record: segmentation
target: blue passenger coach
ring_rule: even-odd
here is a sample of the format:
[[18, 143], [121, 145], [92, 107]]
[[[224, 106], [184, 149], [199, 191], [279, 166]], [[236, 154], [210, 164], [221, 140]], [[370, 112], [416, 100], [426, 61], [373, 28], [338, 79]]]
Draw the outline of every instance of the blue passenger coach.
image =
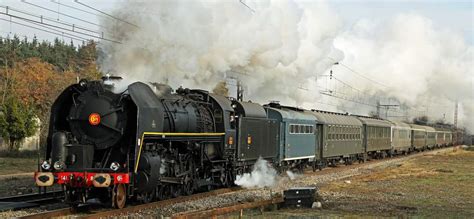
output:
[[275, 119], [280, 123], [279, 146], [279, 159], [282, 164], [286, 164], [290, 167], [299, 169], [313, 162], [317, 156], [317, 152], [319, 151], [317, 144], [316, 125], [316, 117], [300, 109], [291, 107], [282, 106], [275, 103], [270, 103], [266, 109], [270, 119]]

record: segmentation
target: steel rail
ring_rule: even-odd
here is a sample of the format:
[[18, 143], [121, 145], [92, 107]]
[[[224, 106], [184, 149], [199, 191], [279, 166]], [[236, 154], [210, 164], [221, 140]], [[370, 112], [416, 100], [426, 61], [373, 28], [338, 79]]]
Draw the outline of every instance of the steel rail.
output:
[[132, 213], [138, 212], [146, 209], [157, 208], [163, 207], [175, 204], [204, 198], [222, 194], [229, 193], [241, 190], [243, 188], [237, 187], [233, 187], [231, 188], [227, 188], [219, 189], [207, 192], [199, 193], [188, 196], [183, 196], [175, 198], [144, 204], [139, 205], [131, 206], [121, 209], [114, 209], [112, 210], [99, 212], [92, 214], [80, 217], [78, 217], [82, 219], [91, 218], [97, 218], [114, 216], [121, 215], [126, 215]]
[[275, 205], [284, 202], [283, 197], [279, 196], [281, 197], [276, 197], [272, 199], [245, 203], [241, 203], [213, 209], [201, 211], [196, 211], [180, 213], [176, 214], [171, 217], [173, 219], [177, 219], [200, 218], [214, 218], [218, 216], [238, 211], [242, 210], [268, 206], [269, 205]]
[[35, 203], [47, 201], [53, 199], [63, 198], [63, 191], [49, 191], [51, 192], [41, 193], [36, 193], [13, 196], [5, 197], [0, 198], [0, 202], [24, 202]]

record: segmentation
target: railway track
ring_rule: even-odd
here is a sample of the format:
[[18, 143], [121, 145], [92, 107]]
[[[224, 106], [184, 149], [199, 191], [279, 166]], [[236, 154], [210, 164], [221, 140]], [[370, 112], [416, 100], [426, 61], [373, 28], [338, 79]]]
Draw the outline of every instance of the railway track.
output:
[[310, 170], [305, 171], [304, 174], [311, 175], [315, 175], [326, 174], [337, 171], [341, 171], [347, 169], [357, 168], [366, 166], [382, 162], [399, 159], [409, 159], [417, 157], [422, 156], [435, 152], [449, 150], [455, 150], [457, 146], [452, 146], [448, 147], [438, 148], [432, 150], [428, 150], [420, 152], [413, 152], [407, 155], [399, 155], [391, 157], [387, 157], [383, 159], [372, 159], [365, 161], [367, 162], [359, 163], [355, 163], [348, 165], [338, 165], [335, 167], [327, 167], [319, 171], [314, 172]]
[[42, 205], [50, 204], [59, 202], [63, 197], [63, 191], [50, 191], [43, 193], [36, 193], [21, 195], [0, 198], [0, 211], [15, 210], [38, 207]]
[[[101, 218], [122, 215], [139, 212], [148, 209], [161, 208], [169, 206], [174, 204], [201, 199], [208, 197], [241, 191], [243, 188], [237, 187], [213, 190], [209, 192], [199, 193], [188, 196], [184, 196], [146, 204], [134, 205], [121, 209], [100, 209], [92, 210], [89, 206], [85, 206], [77, 212], [67, 208], [21, 217], [30, 219], [37, 218], [48, 218], [72, 215], [79, 213], [83, 213], [80, 215], [76, 215], [75, 218]], [[409, 159], [430, 154], [440, 151], [454, 150], [452, 146], [448, 148], [444, 148], [411, 154], [407, 156], [398, 156], [390, 158], [372, 160], [362, 163], [344, 166], [339, 165], [335, 167], [326, 168], [320, 171], [313, 172], [311, 171], [305, 171], [304, 175], [320, 175], [329, 174], [333, 172], [346, 170], [347, 169], [358, 168], [382, 162], [398, 159]], [[263, 204], [282, 202], [279, 198], [278, 200], [262, 200], [261, 203], [256, 203], [238, 204], [212, 210], [204, 210], [172, 215], [176, 218], [185, 218], [205, 216], [215, 216], [220, 215], [234, 211], [254, 207]]]
[[183, 196], [175, 198], [144, 204], [128, 206], [128, 207], [121, 209], [91, 209], [92, 206], [81, 206], [78, 210], [74, 210], [70, 208], [61, 209], [20, 217], [18, 218], [27, 219], [38, 219], [59, 217], [66, 216], [71, 216], [75, 214], [80, 213], [81, 215], [74, 216], [77, 218], [97, 218], [121, 215], [137, 212], [147, 209], [165, 207], [173, 204], [185, 202], [200, 199], [217, 195], [235, 192], [242, 189], [238, 187], [234, 187], [232, 188], [227, 188], [219, 189], [207, 192], [199, 193], [188, 196]]
[[41, 193], [37, 193], [27, 194], [15, 196], [4, 197], [0, 198], [0, 202], [21, 202], [38, 203], [47, 202], [49, 201], [58, 199], [63, 197], [63, 191], [49, 191], [51, 192]]

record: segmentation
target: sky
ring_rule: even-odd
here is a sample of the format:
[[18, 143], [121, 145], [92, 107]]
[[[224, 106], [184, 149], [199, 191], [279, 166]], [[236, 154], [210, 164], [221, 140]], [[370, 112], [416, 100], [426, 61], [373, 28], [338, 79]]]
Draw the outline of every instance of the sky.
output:
[[447, 28], [463, 34], [467, 42], [468, 42], [472, 45], [474, 42], [474, 20], [473, 1], [468, 0], [464, 1], [455, 0], [451, 1], [447, 0], [416, 0], [412, 1], [382, 0], [337, 0], [335, 1], [330, 1], [335, 10], [339, 12], [339, 16], [343, 17], [346, 26], [350, 26], [362, 18], [369, 19], [383, 20], [392, 17], [397, 14], [402, 13], [416, 13], [431, 19], [433, 22], [435, 27], [442, 28]]
[[[359, 77], [342, 65], [330, 67], [338, 78], [359, 89], [372, 89], [372, 93], [381, 90], [412, 106], [420, 105], [416, 110], [430, 113], [438, 118], [445, 116], [449, 119], [453, 113], [453, 99], [463, 96], [460, 112], [466, 118], [472, 118], [474, 111], [474, 75], [472, 67], [472, 47], [474, 43], [474, 20], [473, 1], [424, 0], [404, 1], [376, 0], [347, 0], [315, 1], [294, 0], [307, 9], [302, 10], [294, 8], [294, 4], [277, 2], [267, 6], [264, 1], [241, 0], [251, 8], [255, 7], [253, 16], [247, 16], [252, 12], [237, 0], [217, 0], [218, 6], [203, 7], [192, 0], [182, 0], [174, 7], [151, 1], [140, 1], [136, 3], [126, 3], [122, 0], [79, 0], [83, 5], [74, 0], [0, 0], [0, 36], [7, 37], [14, 34], [31, 37], [35, 35], [41, 40], [51, 40], [58, 36], [66, 41], [71, 40], [66, 36], [57, 35], [19, 25], [14, 22], [31, 25], [5, 15], [8, 5], [10, 15], [21, 16], [37, 21], [42, 17], [61, 22], [64, 28], [82, 28], [91, 34], [85, 38], [102, 36], [106, 39], [114, 39], [114, 33], [129, 34], [127, 43], [123, 45], [100, 43], [101, 48], [107, 48], [116, 51], [115, 58], [110, 53], [105, 61], [100, 63], [102, 68], [107, 67], [116, 68], [117, 72], [141, 72], [156, 79], [156, 72], [166, 75], [166, 67], [182, 67], [183, 75], [170, 71], [177, 80], [172, 86], [184, 86], [211, 89], [208, 81], [192, 84], [178, 84], [187, 79], [212, 75], [222, 77], [217, 72], [239, 67], [243, 63], [261, 80], [246, 81], [249, 88], [257, 87], [255, 93], [266, 98], [271, 95], [292, 98], [287, 104], [298, 105], [315, 93], [314, 87], [328, 87], [320, 78], [316, 85], [308, 79], [314, 76], [328, 74], [328, 64], [334, 63], [326, 57], [336, 55], [331, 53], [333, 46], [343, 51], [343, 63], [373, 79], [389, 86], [384, 88]], [[350, 111], [357, 114], [353, 109], [361, 109], [362, 105], [352, 105], [334, 98], [315, 96], [318, 101], [322, 101], [328, 108], [323, 110]], [[91, 9], [87, 5], [107, 13], [118, 12], [142, 24], [138, 30]], [[196, 19], [206, 19], [208, 14], [223, 20], [202, 26]], [[275, 90], [273, 84], [286, 83], [290, 88]], [[206, 60], [211, 63], [204, 68], [196, 60]], [[273, 68], [275, 63], [283, 60], [286, 66]], [[246, 63], [252, 56], [265, 64], [255, 62]], [[449, 86], [453, 91], [438, 90], [442, 86]], [[441, 101], [445, 109], [433, 109], [434, 105], [439, 106]], [[81, 43], [81, 39], [75, 37], [74, 44]], [[231, 56], [233, 52], [240, 52], [238, 57]], [[301, 13], [308, 13], [299, 21]], [[209, 71], [209, 65], [218, 69]], [[420, 104], [423, 95], [427, 99]], [[324, 39], [336, 39], [331, 42]], [[281, 17], [290, 18], [284, 21]], [[260, 69], [262, 74], [255, 73]], [[209, 42], [214, 40], [223, 42]]]
[[[333, 0], [328, 2], [342, 19], [346, 28], [349, 28], [360, 19], [367, 19], [384, 20], [400, 13], [417, 13], [429, 18], [433, 21], [435, 27], [442, 28], [447, 28], [456, 32], [462, 33], [466, 41], [472, 45], [474, 42], [474, 22], [473, 1], [445, 0], [416, 0], [412, 1], [402, 0]], [[98, 24], [101, 17], [105, 15], [98, 16], [80, 11], [55, 3], [56, 2], [85, 10], [97, 14], [99, 13], [90, 9], [71, 0], [24, 0], [0, 0], [0, 12], [7, 12], [4, 6], [35, 14], [58, 19], [67, 22], [97, 30], [98, 26], [76, 20], [26, 3], [31, 3], [42, 6], [51, 10], [83, 19]], [[56, 35], [18, 25], [4, 20], [0, 20], [0, 35], [5, 37], [12, 34], [24, 36], [31, 36], [35, 35], [39, 38], [48, 40], [53, 39]], [[124, 1], [118, 0], [80, 0], [78, 1], [108, 13]], [[0, 15], [1, 19], [9, 20], [9, 16]], [[246, 0], [249, 4], [251, 5], [252, 0]], [[15, 13], [18, 15], [25, 15], [20, 13]], [[233, 0], [223, 0], [231, 2]]]

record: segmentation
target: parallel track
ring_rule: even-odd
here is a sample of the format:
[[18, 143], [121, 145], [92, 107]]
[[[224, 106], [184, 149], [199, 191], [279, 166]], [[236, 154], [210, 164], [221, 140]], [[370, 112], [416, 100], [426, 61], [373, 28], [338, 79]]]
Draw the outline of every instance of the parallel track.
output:
[[241, 190], [241, 188], [235, 187], [231, 188], [227, 188], [219, 189], [208, 192], [199, 193], [188, 196], [183, 196], [175, 198], [144, 204], [131, 206], [121, 209], [115, 209], [99, 210], [95, 211], [87, 208], [91, 206], [83, 206], [82, 208], [75, 211], [71, 208], [67, 208], [50, 211], [37, 214], [20, 217], [18, 218], [25, 219], [40, 219], [57, 217], [68, 216], [84, 211], [84, 213], [91, 213], [83, 216], [81, 215], [75, 217], [78, 218], [95, 218], [108, 217], [110, 216], [127, 214], [137, 212], [146, 209], [164, 207], [174, 204], [189, 201], [200, 199], [217, 195], [222, 194], [234, 192]]
[[41, 193], [36, 193], [20, 195], [16, 196], [4, 197], [0, 198], [0, 202], [21, 202], [36, 203], [41, 204], [47, 202], [53, 201], [61, 198], [65, 195], [63, 191], [49, 191], [51, 192]]

